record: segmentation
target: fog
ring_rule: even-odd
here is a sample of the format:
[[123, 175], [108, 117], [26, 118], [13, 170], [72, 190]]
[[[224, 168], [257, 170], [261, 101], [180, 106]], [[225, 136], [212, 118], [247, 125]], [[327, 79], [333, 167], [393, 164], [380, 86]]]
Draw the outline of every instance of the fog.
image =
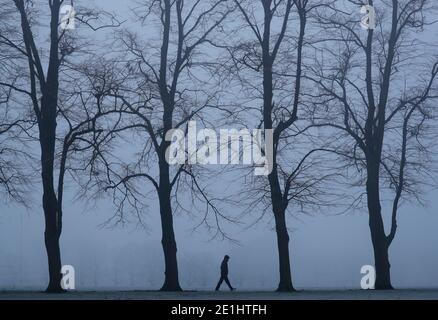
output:
[[[115, 211], [108, 198], [86, 206], [75, 198], [76, 191], [73, 185], [66, 189], [66, 197], [64, 205], [64, 225], [61, 240], [62, 263], [74, 266], [76, 274], [76, 289], [81, 290], [108, 289], [139, 289], [152, 290], [159, 289], [164, 279], [164, 261], [162, 249], [158, 203], [156, 199], [151, 201], [145, 219], [147, 229], [138, 228], [135, 222], [122, 225], [102, 225]], [[213, 290], [220, 275], [219, 264], [226, 253], [230, 256], [230, 280], [238, 290], [274, 290], [278, 284], [278, 269], [276, 237], [272, 221], [262, 221], [249, 229], [247, 225], [225, 225], [230, 236], [238, 242], [211, 238], [210, 234], [203, 228], [193, 230], [202, 217], [195, 212], [192, 216], [180, 214], [175, 217], [175, 230], [178, 248], [179, 273], [182, 288], [188, 290]], [[322, 288], [360, 288], [360, 270], [363, 265], [373, 265], [373, 254], [366, 210], [340, 214], [339, 210], [324, 208], [312, 215], [296, 214], [288, 215], [288, 224], [291, 239], [290, 246], [293, 282], [297, 289]], [[47, 261], [44, 245], [44, 219], [41, 204], [41, 191], [36, 186], [31, 196], [33, 200], [30, 210], [11, 204], [0, 203], [0, 290], [44, 289], [48, 282]], [[423, 207], [416, 204], [405, 205], [400, 209], [397, 235], [390, 250], [390, 256], [393, 285], [397, 288], [413, 288], [438, 287], [438, 191], [431, 190], [424, 196], [427, 204]], [[99, 0], [96, 4], [122, 14], [128, 14], [125, 1]], [[242, 208], [230, 205], [227, 209], [233, 215], [238, 215]], [[237, 192], [244, 188], [243, 184], [235, 184], [231, 188]], [[391, 211], [385, 207], [386, 219]]]
[[[162, 285], [164, 265], [160, 237], [158, 211], [151, 208], [148, 221], [149, 231], [138, 229], [131, 225], [103, 229], [100, 225], [111, 215], [112, 206], [102, 203], [93, 210], [85, 212], [76, 202], [66, 198], [64, 218], [65, 222], [61, 239], [63, 263], [75, 266], [77, 289], [158, 289]], [[297, 288], [359, 288], [361, 279], [360, 268], [365, 264], [373, 265], [372, 249], [366, 212], [349, 215], [327, 216], [320, 214], [288, 219], [291, 236], [291, 252], [293, 279]], [[251, 229], [233, 228], [232, 236], [240, 241], [238, 245], [227, 241], [211, 240], [208, 234], [201, 229], [196, 233], [191, 232], [196, 222], [181, 215], [176, 217], [175, 226], [177, 239], [181, 284], [184, 289], [213, 289], [219, 277], [219, 265], [224, 254], [230, 254], [230, 279], [238, 289], [275, 289], [278, 281], [276, 239], [271, 225], [263, 222]], [[0, 289], [44, 289], [48, 279], [46, 255], [44, 245], [44, 221], [42, 211], [35, 204], [35, 209], [29, 210], [1, 205], [0, 210]], [[428, 208], [406, 207], [401, 209], [398, 234], [391, 249], [392, 276], [394, 285], [399, 288], [438, 287], [438, 236], [436, 230], [438, 219], [435, 210], [437, 203], [432, 200], [438, 193], [430, 193]]]

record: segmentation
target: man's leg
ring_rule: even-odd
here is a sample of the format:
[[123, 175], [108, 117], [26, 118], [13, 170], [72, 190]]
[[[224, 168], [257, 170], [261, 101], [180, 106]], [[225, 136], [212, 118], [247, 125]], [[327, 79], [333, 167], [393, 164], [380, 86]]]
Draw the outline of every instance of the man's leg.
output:
[[232, 287], [228, 278], [228, 276], [226, 276], [225, 279], [224, 279], [230, 290], [234, 290], [234, 288]]
[[224, 279], [222, 276], [221, 277], [216, 287], [215, 291], [218, 291]]

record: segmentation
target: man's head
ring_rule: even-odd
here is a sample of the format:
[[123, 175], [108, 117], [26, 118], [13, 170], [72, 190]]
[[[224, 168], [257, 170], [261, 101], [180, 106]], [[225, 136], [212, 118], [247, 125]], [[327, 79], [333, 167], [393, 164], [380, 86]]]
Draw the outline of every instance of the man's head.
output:
[[231, 258], [227, 255], [225, 255], [224, 258], [224, 260], [228, 260]]

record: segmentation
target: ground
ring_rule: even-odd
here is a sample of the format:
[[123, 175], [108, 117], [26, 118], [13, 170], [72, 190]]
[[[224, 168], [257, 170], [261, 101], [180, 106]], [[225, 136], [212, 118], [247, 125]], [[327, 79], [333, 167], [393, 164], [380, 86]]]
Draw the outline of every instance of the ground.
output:
[[89, 291], [85, 292], [71, 292], [59, 295], [47, 294], [41, 292], [19, 291], [0, 291], [0, 300], [342, 300], [346, 299], [359, 300], [374, 300], [389, 299], [393, 300], [406, 299], [415, 299], [438, 300], [438, 289], [426, 289], [422, 290], [397, 290], [387, 291], [343, 290], [335, 291], [309, 290], [292, 293], [258, 292], [243, 291], [231, 292], [224, 291], [220, 292], [211, 292], [195, 291], [179, 293], [166, 293], [154, 291], [105, 291], [95, 292]]

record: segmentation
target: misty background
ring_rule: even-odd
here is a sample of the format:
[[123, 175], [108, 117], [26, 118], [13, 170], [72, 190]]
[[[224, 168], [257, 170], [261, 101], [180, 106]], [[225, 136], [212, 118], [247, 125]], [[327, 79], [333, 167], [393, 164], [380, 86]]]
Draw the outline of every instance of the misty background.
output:
[[[110, 204], [101, 203], [95, 208], [87, 211], [70, 197], [66, 201], [64, 217], [65, 221], [61, 244], [63, 263], [75, 266], [77, 289], [158, 289], [162, 283], [164, 266], [157, 203], [152, 203], [146, 220], [150, 230], [137, 229], [134, 224], [102, 229], [101, 224], [108, 219], [114, 209]], [[366, 264], [373, 264], [372, 248], [368, 227], [367, 212], [330, 216], [318, 213], [312, 216], [287, 217], [291, 235], [291, 258], [293, 277], [297, 288], [360, 288], [360, 268]], [[175, 230], [178, 243], [178, 254], [182, 289], [213, 289], [219, 277], [219, 266], [224, 254], [230, 254], [230, 280], [240, 290], [264, 289], [274, 290], [278, 281], [278, 264], [275, 233], [271, 224], [263, 222], [247, 230], [243, 227], [228, 227], [231, 236], [240, 241], [238, 245], [228, 241], [210, 240], [210, 235], [200, 229], [196, 233], [192, 232], [197, 220], [192, 221], [181, 215], [175, 217]], [[47, 281], [47, 260], [44, 245], [44, 220], [41, 208], [33, 210], [0, 205], [0, 289], [43, 289]], [[436, 212], [438, 192], [431, 192], [427, 197], [429, 201], [429, 207], [404, 206], [401, 210], [398, 234], [390, 251], [394, 285], [398, 288], [413, 287], [438, 287], [438, 235], [436, 231], [438, 223]], [[35, 191], [36, 205], [39, 198], [39, 192]]]
[[[164, 279], [164, 261], [162, 249], [158, 200], [151, 201], [144, 217], [148, 230], [138, 228], [135, 222], [111, 227], [102, 224], [112, 216], [115, 209], [108, 199], [87, 205], [76, 199], [74, 184], [66, 185], [63, 233], [61, 237], [62, 264], [74, 266], [76, 273], [76, 290], [109, 289], [159, 289]], [[225, 225], [226, 232], [239, 243], [214, 238], [202, 228], [192, 231], [202, 218], [195, 213], [191, 216], [180, 214], [175, 216], [175, 230], [178, 247], [179, 270], [181, 286], [184, 290], [209, 289], [213, 290], [220, 275], [219, 267], [224, 254], [230, 255], [230, 281], [239, 290], [275, 290], [278, 283], [277, 243], [272, 221], [263, 221], [249, 229], [246, 225]], [[322, 288], [360, 288], [360, 270], [363, 265], [373, 265], [373, 255], [366, 209], [340, 215], [338, 210], [325, 208], [310, 215], [288, 215], [288, 223], [291, 240], [290, 244], [292, 275], [295, 287], [299, 289]], [[47, 282], [47, 258], [44, 246], [44, 219], [41, 204], [41, 191], [36, 183], [30, 196], [32, 200], [30, 209], [0, 202], [0, 290], [43, 289]], [[424, 196], [427, 206], [405, 205], [400, 209], [397, 235], [390, 250], [390, 257], [393, 283], [396, 288], [419, 288], [438, 287], [438, 214], [438, 190], [432, 190]], [[113, 11], [129, 19], [128, 1], [99, 0], [93, 2], [109, 11]], [[230, 215], [237, 216], [244, 209], [237, 206], [229, 206]], [[235, 182], [231, 187], [237, 194], [246, 186]], [[223, 188], [227, 188], [219, 177], [214, 183]], [[390, 211], [384, 206], [386, 220]]]

